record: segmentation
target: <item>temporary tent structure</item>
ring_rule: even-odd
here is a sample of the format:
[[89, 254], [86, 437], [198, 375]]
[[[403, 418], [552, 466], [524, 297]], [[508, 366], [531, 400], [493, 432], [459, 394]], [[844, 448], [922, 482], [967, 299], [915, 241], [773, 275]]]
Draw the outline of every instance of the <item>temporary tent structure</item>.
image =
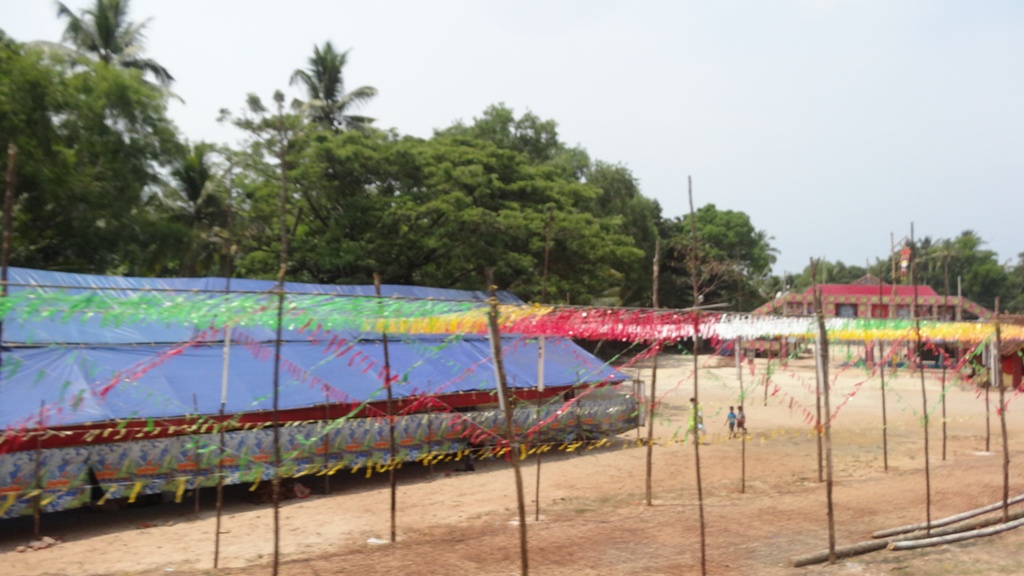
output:
[[[273, 281], [216, 278], [172, 279], [111, 277], [14, 268], [9, 271], [9, 296], [0, 302], [3, 317], [0, 384], [0, 518], [27, 513], [38, 496], [45, 512], [80, 506], [91, 499], [90, 478], [97, 480], [106, 497], [126, 497], [212, 485], [222, 477], [226, 483], [253, 482], [268, 478], [381, 466], [393, 460], [412, 461], [497, 441], [503, 424], [497, 410], [491, 348], [486, 334], [418, 332], [416, 326], [429, 326], [437, 315], [486, 307], [486, 293], [403, 286], [382, 286], [382, 298], [376, 298], [374, 287], [286, 283], [282, 292]], [[515, 412], [516, 430], [527, 442], [562, 441], [583, 435], [616, 434], [637, 426], [636, 399], [618, 394], [577, 394], [581, 391], [618, 384], [628, 379], [566, 338], [547, 338], [541, 355], [539, 340], [509, 335], [500, 341], [508, 381], [521, 405]], [[388, 365], [385, 370], [385, 334], [354, 327], [367, 325], [367, 318], [351, 318], [355, 314], [385, 316], [398, 305], [415, 306], [421, 315], [401, 333], [387, 335]], [[272, 409], [276, 385], [282, 469], [273, 467]], [[398, 451], [391, 454], [385, 393], [389, 385], [395, 401], [392, 408]], [[498, 293], [501, 304], [522, 304], [511, 293]], [[277, 305], [282, 305], [280, 341], [276, 329]]]

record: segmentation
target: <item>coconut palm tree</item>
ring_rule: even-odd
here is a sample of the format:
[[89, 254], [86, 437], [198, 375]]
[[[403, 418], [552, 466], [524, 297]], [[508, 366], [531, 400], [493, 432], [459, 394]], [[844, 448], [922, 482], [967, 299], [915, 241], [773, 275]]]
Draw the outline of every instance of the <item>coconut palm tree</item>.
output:
[[343, 71], [349, 51], [337, 52], [329, 40], [322, 47], [314, 45], [314, 54], [308, 60], [308, 68], [295, 70], [291, 78], [291, 85], [300, 83], [305, 86], [308, 99], [306, 107], [315, 122], [333, 130], [365, 128], [374, 120], [365, 116], [353, 115], [347, 113], [364, 104], [377, 95], [377, 89], [369, 86], [362, 86], [346, 93], [344, 88]]
[[187, 238], [181, 252], [181, 273], [187, 276], [209, 272], [214, 266], [214, 260], [224, 252], [219, 245], [225, 241], [226, 235], [224, 230], [226, 214], [225, 201], [222, 196], [226, 191], [218, 188], [219, 181], [215, 174], [214, 156], [218, 152], [214, 145], [202, 141], [193, 145], [188, 145], [170, 172], [171, 185], [164, 200], [173, 221], [184, 227]]
[[91, 7], [83, 10], [77, 15], [63, 3], [57, 2], [57, 17], [68, 20], [63, 35], [63, 40], [69, 43], [81, 52], [93, 56], [103, 62], [125, 68], [135, 69], [151, 74], [160, 85], [166, 88], [175, 80], [168, 71], [154, 60], [142, 57], [144, 46], [144, 30], [151, 19], [140, 22], [131, 22], [128, 18], [130, 0], [96, 0]]

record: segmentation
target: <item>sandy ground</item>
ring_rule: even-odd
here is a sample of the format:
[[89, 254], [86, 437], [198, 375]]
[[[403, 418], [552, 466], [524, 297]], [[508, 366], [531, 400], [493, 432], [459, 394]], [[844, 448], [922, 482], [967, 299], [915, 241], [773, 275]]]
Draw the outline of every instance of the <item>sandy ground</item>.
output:
[[[817, 444], [805, 410], [814, 411], [813, 361], [801, 359], [773, 373], [765, 406], [761, 359], [753, 376], [745, 369], [745, 385], [756, 385], [745, 401], [750, 435], [745, 442], [727, 438], [726, 412], [739, 396], [737, 369], [721, 359], [702, 358], [699, 389], [709, 433], [700, 447], [707, 574], [1007, 575], [1024, 572], [1024, 529], [984, 539], [906, 552], [882, 551], [825, 565], [793, 569], [791, 558], [828, 548], [826, 485], [818, 482]], [[685, 427], [686, 404], [693, 391], [692, 358], [666, 356], [659, 361], [658, 392], [663, 401], [655, 435], [664, 440], [653, 451], [653, 506], [645, 505], [646, 448], [637, 446], [637, 433], [626, 434], [602, 449], [545, 454], [541, 469], [539, 521], [535, 520], [537, 464], [535, 457], [521, 462], [528, 512], [529, 571], [542, 575], [700, 574], [701, 540], [694, 446], [670, 440]], [[306, 481], [317, 493], [307, 499], [286, 501], [280, 509], [281, 574], [521, 575], [515, 477], [507, 461], [479, 462], [474, 473], [452, 473], [456, 463], [405, 466], [398, 474], [397, 543], [389, 545], [390, 494], [386, 475], [339, 474], [331, 478], [331, 495], [322, 494], [322, 478]], [[230, 490], [223, 518], [219, 569], [213, 569], [215, 526], [212, 494], [202, 493], [202, 512], [195, 516], [191, 502], [95, 513], [82, 510], [43, 516], [43, 533], [62, 542], [43, 551], [17, 553], [15, 547], [31, 541], [31, 519], [0, 522], [0, 574], [33, 575], [271, 574], [273, 513], [270, 505], [245, 502], [248, 486]], [[888, 472], [883, 464], [880, 380], [861, 369], [833, 367], [832, 408], [838, 407], [833, 428], [835, 533], [839, 545], [867, 540], [875, 530], [924, 521], [927, 515], [920, 376], [906, 371], [887, 379]], [[929, 373], [931, 516], [939, 518], [998, 501], [1002, 496], [1002, 440], [992, 395], [991, 452], [986, 452], [985, 398], [972, 389], [952, 385], [947, 396], [947, 435], [944, 460], [939, 375]], [[1011, 442], [1010, 494], [1024, 493], [1021, 443]], [[1024, 431], [1015, 396], [1009, 396], [1008, 437], [1020, 438]], [[744, 450], [746, 478], [741, 490]]]

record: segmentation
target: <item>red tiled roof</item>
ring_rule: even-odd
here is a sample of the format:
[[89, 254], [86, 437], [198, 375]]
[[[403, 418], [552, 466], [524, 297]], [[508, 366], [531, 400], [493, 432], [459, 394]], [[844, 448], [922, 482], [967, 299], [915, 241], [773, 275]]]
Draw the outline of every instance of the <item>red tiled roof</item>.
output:
[[[883, 284], [880, 289], [878, 285], [822, 284], [819, 287], [823, 296], [876, 296], [880, 294], [884, 296], [890, 296], [894, 293], [892, 285]], [[934, 289], [926, 285], [916, 285], [918, 298], [939, 296]], [[896, 295], [900, 297], [913, 297], [915, 292], [915, 286], [899, 285], [896, 289]], [[803, 294], [813, 295], [813, 288], [808, 288]]]

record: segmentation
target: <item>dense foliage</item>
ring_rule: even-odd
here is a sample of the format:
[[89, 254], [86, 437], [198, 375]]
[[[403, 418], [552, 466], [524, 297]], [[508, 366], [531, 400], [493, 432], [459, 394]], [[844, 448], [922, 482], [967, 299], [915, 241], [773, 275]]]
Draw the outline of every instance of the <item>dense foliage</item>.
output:
[[[645, 196], [627, 166], [591, 158], [585, 149], [561, 142], [556, 122], [496, 104], [468, 123], [458, 122], [423, 139], [377, 128], [372, 118], [358, 114], [378, 93], [368, 85], [345, 91], [344, 70], [349, 51], [337, 51], [330, 41], [313, 47], [312, 57], [289, 78], [303, 92], [290, 104], [280, 92], [267, 104], [254, 94], [244, 103], [229, 103], [221, 118], [246, 136], [238, 148], [186, 141], [166, 115], [172, 74], [145, 54], [142, 33], [148, 23], [129, 20], [129, 0], [98, 0], [77, 15], [58, 3], [66, 45], [45, 42], [19, 43], [0, 35], [0, 144], [18, 146], [12, 265], [94, 273], [176, 276], [229, 275], [276, 278], [285, 240], [289, 279], [328, 283], [370, 283], [375, 272], [387, 283], [482, 289], [486, 270], [492, 268], [497, 283], [529, 301], [648, 306], [652, 301], [651, 275], [656, 243], [661, 245], [660, 305], [678, 308], [693, 305], [692, 267], [696, 266], [700, 302], [748, 311], [780, 291], [809, 286], [809, 271], [786, 279], [770, 275], [777, 253], [767, 232], [757, 229], [746, 213], [705, 205], [695, 211], [697, 250], [692, 249], [691, 215], [665, 219], [657, 202]], [[946, 278], [961, 278], [964, 294], [989, 307], [999, 295], [1005, 309], [1024, 311], [1024, 253], [1014, 269], [1000, 265], [978, 235], [969, 231], [954, 239], [925, 239], [918, 244], [919, 280], [943, 291]], [[825, 262], [819, 270], [819, 281], [848, 282], [868, 272], [889, 279], [889, 259], [885, 256], [865, 268]]]

